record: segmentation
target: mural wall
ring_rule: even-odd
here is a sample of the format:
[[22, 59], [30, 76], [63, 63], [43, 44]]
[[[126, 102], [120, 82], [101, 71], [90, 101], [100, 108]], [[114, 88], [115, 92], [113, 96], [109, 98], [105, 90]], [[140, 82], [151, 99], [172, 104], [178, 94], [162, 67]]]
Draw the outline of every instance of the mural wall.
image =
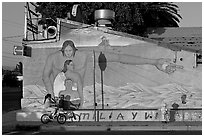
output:
[[[79, 51], [92, 56], [93, 54], [93, 49], [96, 53], [96, 60], [101, 51], [107, 51], [111, 53], [116, 53], [122, 55], [136, 56], [151, 59], [167, 58], [171, 59], [171, 62], [176, 59], [176, 64], [184, 67], [181, 69], [175, 67], [176, 71], [170, 74], [165, 73], [159, 70], [154, 65], [134, 65], [126, 63], [116, 62], [107, 62], [105, 70], [103, 73], [103, 85], [104, 109], [128, 109], [151, 108], [160, 108], [165, 102], [170, 108], [173, 103], [177, 103], [182, 108], [202, 108], [202, 70], [201, 66], [194, 67], [195, 61], [194, 54], [186, 51], [178, 51], [175, 57], [175, 51], [159, 46], [155, 43], [150, 41], [150, 42], [134, 37], [124, 36], [105, 33], [104, 32], [93, 28], [77, 29], [71, 30], [65, 27], [61, 32], [60, 41], [53, 43], [35, 44], [27, 45], [32, 47], [32, 57], [24, 57], [23, 63], [24, 65], [24, 75], [23, 92], [22, 107], [32, 110], [34, 108], [39, 109], [43, 107], [43, 103], [44, 97], [47, 93], [42, 78], [42, 74], [45, 64], [48, 55], [57, 51], [60, 50], [63, 42], [68, 39], [74, 42]], [[94, 81], [93, 76], [93, 58], [87, 62], [85, 76], [83, 80], [84, 84], [83, 90], [84, 96], [84, 104], [83, 109], [94, 109], [94, 96], [93, 85]], [[95, 82], [96, 88], [96, 98], [97, 108], [102, 108], [101, 74], [101, 71], [98, 62], [96, 62], [95, 76], [96, 80]], [[54, 84], [57, 86], [57, 90], [64, 90], [65, 88], [63, 80], [59, 80]], [[73, 85], [73, 95], [70, 100], [74, 101], [78, 98], [76, 85]]]

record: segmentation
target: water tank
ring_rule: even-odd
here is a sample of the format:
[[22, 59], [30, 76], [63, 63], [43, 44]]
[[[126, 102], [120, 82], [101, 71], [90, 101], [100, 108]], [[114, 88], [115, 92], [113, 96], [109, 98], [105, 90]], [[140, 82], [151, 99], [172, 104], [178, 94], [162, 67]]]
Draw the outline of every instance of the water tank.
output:
[[94, 15], [95, 19], [95, 21], [100, 20], [114, 20], [115, 18], [115, 12], [111, 10], [107, 9], [98, 9], [100, 10], [96, 10]]

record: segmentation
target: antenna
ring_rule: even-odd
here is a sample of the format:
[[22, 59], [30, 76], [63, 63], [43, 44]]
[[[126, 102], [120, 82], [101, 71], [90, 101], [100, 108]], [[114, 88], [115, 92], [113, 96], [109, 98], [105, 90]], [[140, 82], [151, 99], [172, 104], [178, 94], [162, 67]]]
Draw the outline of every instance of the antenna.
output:
[[[31, 10], [30, 5], [30, 4], [34, 6], [34, 7], [38, 7], [33, 3], [26, 2], [24, 8], [25, 6], [25, 21], [24, 36], [24, 40], [29, 40], [28, 35], [29, 37], [29, 33], [31, 33], [32, 38], [30, 39], [34, 40], [38, 39], [38, 35], [37, 34], [39, 33], [38, 29], [38, 25], [37, 23], [40, 15]], [[36, 21], [33, 20], [35, 17]]]

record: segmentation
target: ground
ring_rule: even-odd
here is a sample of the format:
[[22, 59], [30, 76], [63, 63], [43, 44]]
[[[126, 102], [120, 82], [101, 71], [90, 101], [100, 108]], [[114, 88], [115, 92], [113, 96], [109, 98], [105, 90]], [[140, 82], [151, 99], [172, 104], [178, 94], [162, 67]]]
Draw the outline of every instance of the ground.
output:
[[17, 87], [2, 87], [2, 132], [7, 132], [11, 130], [15, 129], [16, 119], [16, 112], [21, 109], [21, 105], [20, 101], [22, 94], [21, 89]]
[[[115, 125], [112, 121], [112, 123], [103, 122], [99, 123], [94, 123], [81, 122], [77, 124], [75, 123], [60, 125], [55, 122], [44, 125], [40, 122], [31, 124], [31, 122], [24, 123], [25, 126], [18, 126], [18, 122], [16, 120], [16, 114], [20, 109], [20, 100], [22, 96], [22, 92], [21, 92], [20, 88], [10, 88], [6, 87], [8, 88], [3, 88], [2, 93], [2, 135], [10, 134], [27, 135], [36, 134], [34, 135], [65, 134], [69, 135], [72, 134], [79, 134], [83, 135], [88, 134], [115, 134], [119, 135], [132, 134], [141, 134], [146, 135], [161, 134], [170, 135], [168, 134], [175, 135], [187, 135], [191, 134], [194, 135], [198, 134], [201, 135], [203, 131], [199, 129], [202, 128], [202, 122], [188, 122], [182, 123], [184, 122], [177, 123], [147, 122], [135, 122], [131, 123], [131, 122], [122, 123], [116, 122]], [[178, 130], [169, 130], [172, 128]]]

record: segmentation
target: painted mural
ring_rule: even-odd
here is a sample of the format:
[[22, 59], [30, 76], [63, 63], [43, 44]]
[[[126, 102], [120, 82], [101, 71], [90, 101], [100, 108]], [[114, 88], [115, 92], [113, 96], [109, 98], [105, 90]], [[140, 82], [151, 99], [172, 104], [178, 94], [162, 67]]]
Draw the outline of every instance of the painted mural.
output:
[[[30, 44], [28, 46], [32, 47], [32, 57], [24, 57], [23, 63], [24, 65], [23, 98], [21, 104], [23, 109], [33, 110], [44, 109], [44, 97], [48, 92], [43, 79], [44, 72], [48, 56], [62, 49], [64, 41], [69, 40], [73, 41], [76, 47], [80, 53], [88, 56], [82, 56], [88, 60], [85, 65], [82, 79], [83, 87], [83, 104], [80, 109], [94, 109], [94, 83], [95, 83], [96, 99], [96, 108], [100, 109], [103, 107], [106, 109], [129, 109], [152, 108], [160, 108], [165, 103], [171, 108], [173, 103], [177, 103], [182, 108], [202, 108], [202, 70], [201, 65], [195, 67], [195, 53], [182, 50], [177, 52], [165, 47], [159, 46], [157, 42], [152, 40], [143, 39], [139, 37], [127, 35], [122, 35], [116, 32], [110, 33], [93, 27], [73, 29], [69, 29], [66, 24], [61, 26], [60, 38], [59, 42]], [[69, 86], [66, 87], [66, 74], [59, 72], [55, 76], [51, 76], [50, 79], [53, 85], [53, 91], [56, 97], [60, 92], [65, 91], [69, 88], [72, 102], [79, 103], [81, 98], [78, 83], [74, 82]], [[171, 59], [168, 61], [164, 61], [159, 70], [157, 66], [138, 61], [139, 63], [135, 66], [135, 58], [143, 58], [151, 60], [166, 59]], [[102, 72], [98, 60], [100, 52], [104, 57], [104, 69]], [[94, 80], [94, 71], [93, 50], [96, 54], [95, 69], [95, 81]], [[55, 59], [56, 64], [59, 63], [62, 69], [65, 62]], [[74, 64], [80, 66], [84, 62], [75, 63], [80, 59], [75, 59]], [[117, 57], [124, 58], [124, 60], [117, 61]], [[166, 73], [168, 69], [171, 73]], [[104, 79], [101, 80], [101, 75]], [[118, 56], [111, 56], [113, 55], [120, 55]], [[102, 85], [102, 81], [103, 80], [103, 88]]]

